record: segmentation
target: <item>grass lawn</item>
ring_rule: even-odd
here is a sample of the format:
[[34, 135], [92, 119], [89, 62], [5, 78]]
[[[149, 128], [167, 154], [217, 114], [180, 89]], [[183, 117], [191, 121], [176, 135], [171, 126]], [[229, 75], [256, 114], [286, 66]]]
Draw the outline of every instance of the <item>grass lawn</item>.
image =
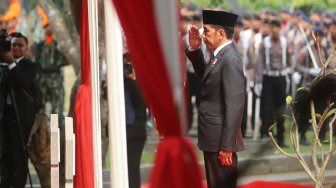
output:
[[[153, 163], [155, 155], [155, 152], [152, 152], [144, 150], [141, 160], [141, 164], [149, 164]], [[295, 152], [293, 148], [290, 143], [290, 141], [288, 137], [288, 134], [286, 134], [286, 143], [291, 147], [285, 148], [283, 150], [291, 154], [295, 154]], [[258, 157], [270, 156], [275, 155], [284, 155], [278, 151], [274, 145], [274, 150], [270, 152], [268, 152], [260, 156], [260, 154]], [[312, 146], [304, 146], [300, 145], [300, 150], [302, 154], [307, 153], [311, 153], [312, 149]], [[245, 153], [247, 152], [240, 154], [238, 153], [240, 159], [255, 157], [255, 153]], [[306, 133], [308, 141], [312, 143], [313, 135], [313, 131], [311, 130]], [[199, 150], [197, 150], [197, 156], [199, 160], [199, 161], [203, 161], [203, 153]], [[106, 163], [105, 168], [108, 168], [110, 163], [109, 158], [109, 154], [107, 153], [106, 159], [105, 157]], [[323, 147], [323, 151], [328, 151], [329, 146], [330, 145], [326, 144]], [[334, 143], [336, 143], [335, 138], [333, 142]]]
[[[155, 155], [155, 151], [154, 153], [149, 151], [144, 151], [142, 155], [141, 162], [141, 164], [149, 164], [153, 163]], [[302, 154], [305, 153], [310, 153], [312, 149], [313, 148], [309, 145], [310, 146], [304, 146], [300, 145], [300, 150]], [[287, 137], [286, 142], [290, 147], [288, 148], [284, 148], [284, 152], [285, 151], [291, 154], [295, 154], [293, 147], [291, 147], [289, 139]], [[273, 152], [269, 152], [262, 156], [259, 156], [259, 157], [275, 155], [284, 155], [277, 150], [276, 149], [274, 145], [274, 150]], [[245, 153], [243, 154], [239, 154], [239, 158], [242, 159], [246, 158], [255, 157], [253, 153]], [[199, 161], [203, 161], [203, 153], [199, 150], [197, 150], [197, 156], [199, 160]], [[311, 142], [313, 137], [313, 133], [312, 131], [308, 131], [307, 134], [308, 141]], [[110, 161], [109, 160], [109, 153], [107, 153], [105, 160], [106, 163], [105, 168], [108, 168], [109, 166]], [[327, 151], [329, 147], [330, 146], [326, 144], [323, 148], [324, 151]], [[334, 143], [336, 143], [335, 141], [334, 139]]]

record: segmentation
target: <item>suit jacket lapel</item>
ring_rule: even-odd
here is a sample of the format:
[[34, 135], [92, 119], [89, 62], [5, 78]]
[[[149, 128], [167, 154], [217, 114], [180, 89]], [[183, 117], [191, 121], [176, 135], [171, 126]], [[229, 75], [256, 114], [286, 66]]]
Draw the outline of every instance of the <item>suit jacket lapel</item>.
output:
[[218, 52], [218, 53], [215, 57], [216, 61], [213, 63], [214, 62], [209, 62], [209, 63], [206, 69], [202, 80], [202, 85], [206, 79], [207, 78], [209, 74], [216, 65], [222, 62], [223, 54], [231, 47], [232, 43], [226, 46]]

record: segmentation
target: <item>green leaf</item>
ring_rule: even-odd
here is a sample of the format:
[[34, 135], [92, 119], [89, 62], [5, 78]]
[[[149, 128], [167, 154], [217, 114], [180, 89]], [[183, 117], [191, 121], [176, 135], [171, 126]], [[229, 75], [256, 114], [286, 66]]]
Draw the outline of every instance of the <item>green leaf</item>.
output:
[[327, 112], [326, 119], [330, 116], [336, 113], [336, 108], [331, 109], [328, 113]]
[[307, 89], [304, 87], [299, 87], [296, 91], [299, 91]]
[[290, 119], [292, 119], [292, 116], [287, 115], [283, 115], [283, 117]]
[[315, 116], [316, 118], [321, 119], [322, 115], [318, 113], [316, 113]]

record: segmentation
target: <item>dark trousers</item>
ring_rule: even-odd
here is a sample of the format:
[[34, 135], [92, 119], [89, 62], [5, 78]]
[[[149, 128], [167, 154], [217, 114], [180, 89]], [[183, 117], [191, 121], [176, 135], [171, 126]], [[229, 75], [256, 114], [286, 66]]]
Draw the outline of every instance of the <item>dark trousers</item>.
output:
[[21, 123], [21, 127], [22, 135], [24, 143], [24, 146], [23, 145], [19, 131], [18, 125], [16, 119], [10, 118], [6, 118], [2, 121], [1, 128], [1, 146], [0, 169], [1, 179], [0, 188], [7, 188], [11, 187], [16, 188], [21, 188], [25, 187], [27, 176], [28, 170], [28, 166], [27, 168], [28, 162], [26, 156], [27, 156], [26, 152], [24, 148], [26, 146], [30, 132], [32, 124], [28, 123]]
[[188, 99], [189, 99], [188, 103], [189, 109], [188, 107], [189, 112], [188, 127], [188, 132], [191, 128], [194, 115], [193, 111], [194, 105], [192, 102], [192, 98], [194, 95], [196, 99], [195, 104], [197, 108], [198, 109], [200, 102], [200, 93], [199, 95], [201, 83], [201, 79], [199, 79], [195, 73], [193, 73], [187, 72], [188, 86], [188, 92], [189, 94]]
[[128, 170], [129, 188], [140, 188], [141, 184], [140, 169], [140, 164], [142, 152], [145, 144], [145, 139], [128, 139], [127, 142], [127, 154]]
[[279, 143], [284, 141], [284, 116], [283, 118], [286, 101], [285, 103], [286, 93], [286, 77], [284, 76], [275, 77], [267, 76], [263, 76], [263, 81], [261, 99], [262, 119], [261, 136], [267, 136], [269, 127], [275, 123], [277, 123], [277, 132], [276, 137]]
[[233, 153], [232, 157], [233, 163], [231, 166], [221, 166], [220, 162], [218, 158], [219, 153], [217, 152], [205, 152], [204, 150], [203, 155], [204, 155], [205, 167], [207, 183], [208, 188], [236, 188], [238, 176], [238, 167], [237, 169], [238, 159], [236, 153]]

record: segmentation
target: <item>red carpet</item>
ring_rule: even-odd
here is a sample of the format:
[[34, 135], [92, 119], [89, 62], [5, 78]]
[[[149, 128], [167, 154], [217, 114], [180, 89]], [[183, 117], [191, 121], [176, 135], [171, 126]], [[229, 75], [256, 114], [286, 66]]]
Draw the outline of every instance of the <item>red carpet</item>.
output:
[[260, 181], [257, 181], [239, 186], [239, 188], [314, 188], [314, 186], [303, 185], [290, 183], [280, 182], [272, 182]]
[[[280, 182], [274, 182], [260, 181], [256, 181], [251, 183], [238, 186], [238, 188], [314, 188], [314, 186], [304, 185], [290, 183]], [[144, 184], [140, 187], [143, 188], [150, 188], [150, 185], [148, 184]], [[207, 188], [207, 186], [205, 182], [203, 188]]]

